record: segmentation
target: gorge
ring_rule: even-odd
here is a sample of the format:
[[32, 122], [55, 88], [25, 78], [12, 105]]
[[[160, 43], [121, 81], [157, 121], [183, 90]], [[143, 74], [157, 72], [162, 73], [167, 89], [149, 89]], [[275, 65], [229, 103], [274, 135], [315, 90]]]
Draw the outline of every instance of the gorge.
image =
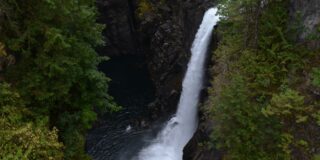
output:
[[191, 50], [192, 55], [191, 56], [183, 83], [182, 91], [176, 114], [171, 118], [157, 136], [156, 139], [139, 153], [138, 158], [140, 160], [178, 160], [182, 159], [183, 155], [183, 148], [188, 142], [191, 138], [196, 129], [197, 125], [197, 108], [198, 104], [203, 81], [204, 73], [204, 67], [206, 55], [211, 38], [213, 28], [216, 24], [218, 20], [217, 12], [217, 8], [210, 8], [205, 14], [201, 25], [195, 37]]
[[0, 0], [0, 159], [9, 160], [150, 160], [320, 160], [320, 0], [315, 0], [69, 0], [65, 1], [57, 0]]
[[[200, 96], [200, 93], [203, 87], [203, 81], [206, 55], [211, 39], [212, 31], [218, 20], [217, 9], [211, 8], [205, 13], [204, 17], [191, 48], [191, 56], [183, 83], [183, 88], [178, 107], [177, 112], [169, 121], [164, 124], [162, 128], [152, 142], [145, 142], [145, 146], [139, 139], [139, 136], [128, 136], [133, 134], [137, 134], [135, 131], [131, 132], [131, 130], [135, 130], [136, 126], [129, 123], [127, 123], [128, 128], [124, 129], [124, 127], [117, 129], [108, 127], [108, 124], [103, 124], [108, 128], [101, 130], [104, 126], [94, 130], [92, 135], [90, 134], [88, 141], [94, 144], [86, 146], [89, 148], [89, 153], [97, 159], [133, 159], [146, 160], [150, 159], [169, 160], [177, 160], [182, 159], [183, 148], [191, 138], [197, 127], [197, 108]], [[146, 91], [133, 90], [132, 93], [127, 95], [121, 92], [121, 90], [126, 90], [126, 92], [130, 92], [130, 86], [136, 86], [141, 89], [144, 88], [151, 88], [145, 85], [146, 80], [141, 80], [133, 81], [133, 77], [113, 76], [109, 76], [114, 80], [119, 83], [118, 88], [116, 88], [117, 92], [113, 92], [115, 84], [111, 83], [111, 95], [115, 96], [115, 100], [120, 103], [125, 99], [123, 96], [130, 98], [138, 102], [146, 98], [150, 93], [142, 93]], [[136, 71], [130, 70], [135, 66], [124, 66], [122, 71], [120, 70], [121, 66], [112, 66], [112, 64], [119, 64], [119, 62], [112, 62], [115, 58], [109, 62], [109, 68], [117, 67], [115, 74], [126, 73], [126, 74], [139, 75], [140, 78], [144, 76]], [[110, 138], [114, 133], [120, 135], [127, 136], [127, 140], [132, 141], [133, 145], [126, 143], [129, 147], [118, 144], [119, 140], [118, 138]], [[127, 108], [131, 108], [135, 105], [142, 106], [147, 104], [139, 103], [122, 103]], [[130, 119], [129, 116], [132, 112], [140, 110], [138, 109], [133, 109], [126, 111], [126, 118]], [[117, 116], [117, 127], [126, 122], [120, 122], [121, 118]], [[142, 149], [139, 153], [133, 153], [142, 145], [147, 147]], [[141, 100], [139, 100], [135, 95], [139, 95], [138, 93], [144, 94]], [[112, 148], [118, 148], [122, 153], [121, 155], [116, 156], [118, 151]], [[129, 78], [131, 79], [127, 83], [121, 82], [121, 78], [124, 80]], [[95, 142], [91, 142], [90, 136], [98, 140]], [[124, 150], [131, 150], [129, 155], [123, 155], [129, 152]], [[146, 135], [147, 131], [140, 131]], [[113, 73], [109, 71], [105, 71], [105, 73]], [[127, 64], [123, 61], [121, 65]], [[108, 68], [107, 66], [103, 66], [103, 68]], [[126, 85], [129, 82], [133, 84]], [[140, 116], [144, 116], [140, 112]], [[142, 134], [142, 138], [146, 136]], [[136, 85], [141, 84], [140, 87]], [[119, 88], [121, 86], [124, 88]]]
[[[139, 6], [134, 6], [138, 3], [134, 3], [123, 1], [118, 1], [115, 8], [112, 1], [109, 1], [108, 5], [104, 7], [102, 12], [109, 9], [108, 13], [118, 7], [121, 12], [110, 14], [122, 14], [121, 19], [125, 20], [124, 16], [131, 25], [119, 24], [124, 22], [113, 19], [118, 27], [121, 26], [132, 27], [127, 29], [126, 33], [132, 37], [123, 42], [121, 39], [112, 42], [118, 42], [119, 46], [129, 43], [138, 48], [138, 52], [125, 53], [128, 49], [120, 50], [116, 50], [116, 53], [135, 55], [146, 55], [146, 62], [149, 73], [155, 89], [155, 98], [152, 103], [146, 104], [148, 109], [152, 115], [147, 118], [137, 118], [142, 119], [143, 124], [148, 123], [146, 132], [139, 132], [139, 138], [142, 139], [138, 144], [145, 144], [137, 146], [132, 153], [126, 153], [125, 149], [120, 152], [125, 155], [122, 159], [127, 159], [128, 155], [133, 156], [146, 145], [150, 145], [149, 151], [154, 147], [154, 151], [161, 155], [160, 146], [152, 143], [160, 139], [158, 134], [164, 126], [162, 124], [173, 115], [177, 105], [180, 94], [182, 81], [183, 76], [187, 69], [187, 62], [191, 54], [188, 50], [191, 46], [192, 38], [195, 34], [196, 26], [200, 24], [199, 20], [206, 9], [214, 5], [214, 1], [197, 1], [193, 2], [187, 1], [172, 1], [164, 3], [150, 2], [146, 1], [146, 4], [151, 6], [152, 10], [134, 17], [130, 13], [139, 11]], [[202, 104], [200, 107], [200, 125], [194, 136], [184, 149], [184, 159], [192, 159], [203, 160], [220, 159], [224, 152], [214, 149], [209, 149], [202, 146], [210, 145], [212, 131], [215, 122], [208, 115], [206, 106]], [[222, 63], [222, 59], [216, 60], [210, 60], [211, 55], [205, 60], [212, 64], [214, 69], [206, 69], [205, 73], [210, 72], [210, 78], [214, 79], [212, 75], [225, 76], [227, 71], [226, 64], [232, 61]], [[292, 2], [290, 10], [291, 17], [294, 17], [294, 13], [300, 10], [304, 11], [304, 16], [308, 16], [315, 17], [308, 12], [296, 6], [298, 2]], [[215, 34], [209, 50], [216, 49], [221, 35]], [[220, 87], [218, 82], [211, 82], [208, 86], [208, 82], [205, 82], [205, 88], [213, 85], [218, 92]], [[143, 149], [144, 157], [152, 158], [152, 154], [145, 153], [148, 147]], [[119, 32], [115, 27], [109, 33], [121, 33], [123, 30]], [[122, 37], [113, 34], [112, 39]], [[204, 96], [205, 101], [203, 103], [211, 102]], [[144, 134], [148, 135], [146, 139], [142, 138]], [[129, 41], [134, 38], [134, 42]], [[173, 119], [171, 122], [175, 124]], [[131, 129], [138, 129], [134, 127]]]

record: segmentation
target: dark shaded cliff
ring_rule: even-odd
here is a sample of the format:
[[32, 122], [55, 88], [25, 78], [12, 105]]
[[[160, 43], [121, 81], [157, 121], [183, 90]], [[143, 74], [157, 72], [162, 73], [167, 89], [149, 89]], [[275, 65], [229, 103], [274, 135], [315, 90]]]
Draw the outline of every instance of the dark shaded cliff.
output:
[[301, 23], [303, 27], [298, 34], [298, 37], [296, 37], [299, 42], [307, 43], [307, 45], [313, 49], [320, 48], [320, 42], [319, 40], [320, 36], [319, 32], [320, 22], [320, 1], [318, 0], [291, 0], [290, 13], [291, 21], [301, 21], [298, 23]]
[[126, 0], [97, 0], [97, 4], [100, 14], [98, 22], [106, 25], [106, 28], [103, 33], [105, 38], [105, 46], [99, 50], [101, 54], [107, 53], [108, 56], [119, 55], [135, 54], [139, 54], [139, 46], [137, 42], [137, 38], [135, 20], [134, 10], [133, 2]]
[[160, 113], [174, 112], [176, 109], [178, 99], [181, 88], [182, 81], [190, 55], [190, 48], [196, 32], [202, 19], [203, 14], [208, 7], [213, 5], [208, 1], [181, 1], [168, 1], [162, 4], [158, 2], [152, 3], [154, 9], [153, 13], [147, 15], [142, 19], [140, 24], [141, 44], [150, 44], [143, 46], [149, 61], [149, 69], [153, 80], [157, 89], [157, 93], [156, 94], [158, 98], [156, 102], [151, 105], [159, 107], [155, 108], [159, 110], [154, 113]]
[[[98, 50], [100, 54], [118, 58], [130, 56], [144, 57], [145, 62], [141, 62], [146, 64], [155, 89], [155, 95], [156, 99], [147, 106], [152, 114], [148, 117], [142, 118], [144, 124], [146, 119], [155, 120], [160, 117], [167, 116], [175, 112], [181, 91], [181, 85], [190, 55], [190, 50], [194, 37], [203, 17], [204, 12], [210, 7], [214, 5], [212, 0], [195, 0], [191, 1], [173, 0], [161, 2], [156, 0], [150, 1], [145, 5], [143, 0], [97, 0], [97, 4], [100, 12], [99, 22], [105, 24], [106, 28], [104, 34], [106, 42], [106, 46]], [[151, 11], [145, 12], [146, 8], [141, 9], [142, 5]], [[188, 154], [191, 156], [194, 154]]]
[[181, 84], [190, 54], [190, 48], [196, 32], [205, 11], [208, 7], [213, 5], [211, 0], [202, 0], [190, 1], [174, 0], [162, 2], [156, 1], [151, 1], [148, 4], [152, 11], [148, 13], [141, 13], [138, 15], [140, 4], [144, 1], [130, 0], [98, 0], [97, 3], [100, 13], [99, 22], [107, 25], [104, 33], [106, 40], [106, 46], [100, 49], [100, 53], [108, 56], [131, 55], [141, 55], [145, 56], [148, 69], [156, 89], [156, 95], [157, 99], [152, 103], [150, 103], [149, 108], [154, 111], [153, 120], [160, 115], [166, 115], [175, 111], [181, 88]]

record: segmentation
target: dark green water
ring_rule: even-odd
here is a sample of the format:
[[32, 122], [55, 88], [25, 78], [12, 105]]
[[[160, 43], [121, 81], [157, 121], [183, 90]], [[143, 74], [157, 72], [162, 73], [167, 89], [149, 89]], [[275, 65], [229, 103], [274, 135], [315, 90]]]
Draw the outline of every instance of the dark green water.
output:
[[[132, 156], [142, 148], [143, 144], [143, 140], [138, 140], [149, 131], [151, 136], [153, 134], [151, 130], [146, 130], [141, 124], [148, 121], [150, 114], [147, 108], [147, 105], [154, 100], [154, 87], [150, 79], [144, 57], [142, 56], [120, 56], [116, 57], [112, 57], [109, 61], [102, 64], [99, 67], [106, 75], [112, 79], [109, 88], [109, 92], [114, 98], [117, 103], [123, 107], [123, 108], [120, 112], [112, 114], [106, 114], [100, 117], [97, 123], [88, 133], [87, 137], [86, 150], [95, 160], [112, 160], [125, 159]], [[131, 129], [130, 131], [126, 130], [130, 124]]]

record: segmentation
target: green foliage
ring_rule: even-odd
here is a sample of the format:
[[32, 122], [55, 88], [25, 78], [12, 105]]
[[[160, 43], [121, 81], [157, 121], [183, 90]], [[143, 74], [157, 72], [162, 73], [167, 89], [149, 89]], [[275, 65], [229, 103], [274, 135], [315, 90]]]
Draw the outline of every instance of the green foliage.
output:
[[315, 155], [313, 159], [314, 160], [320, 160], [320, 155], [318, 154], [319, 155]]
[[[286, 90], [280, 93], [273, 96], [271, 100], [269, 105], [262, 111], [266, 116], [270, 117], [270, 116], [278, 119], [282, 125], [282, 134], [283, 140], [281, 143], [282, 149], [288, 154], [292, 154], [292, 148], [299, 150], [300, 154], [306, 154], [303, 156], [308, 157], [312, 154], [309, 150], [309, 145], [307, 141], [303, 140], [303, 138], [308, 139], [303, 135], [298, 135], [297, 132], [302, 128], [306, 128], [307, 124], [313, 119], [313, 113], [315, 109], [313, 106], [309, 106], [305, 104], [305, 98], [296, 91], [290, 89], [286, 89]], [[307, 134], [309, 131], [302, 131], [303, 134]]]
[[267, 160], [282, 159], [286, 159], [280, 148], [269, 144], [271, 142], [280, 141], [279, 133], [278, 129], [281, 125], [274, 125], [274, 120], [264, 117], [261, 112], [261, 105], [251, 102], [248, 96], [249, 92], [247, 85], [243, 77], [239, 75], [235, 75], [228, 86], [225, 86], [219, 98], [212, 100], [215, 102], [213, 110], [213, 119], [216, 123], [212, 138], [219, 149], [227, 149], [228, 152], [227, 159], [237, 159], [241, 160], [245, 159], [250, 160], [262, 159]]
[[[274, 95], [271, 100], [269, 105], [264, 109], [263, 108], [263, 113], [267, 116], [275, 116], [281, 118], [282, 123], [303, 123], [307, 122], [309, 113], [312, 112], [313, 108], [309, 106], [305, 106], [304, 103], [304, 97], [299, 95], [296, 91], [289, 89], [288, 89], [278, 95]], [[286, 121], [290, 121], [291, 122], [286, 122]]]
[[[142, 19], [146, 14], [149, 14], [153, 12], [153, 8], [151, 2], [150, 4], [149, 0], [139, 0], [138, 4], [137, 13], [138, 17]], [[162, 1], [159, 3], [163, 3], [163, 0]]]
[[313, 116], [316, 120], [317, 123], [320, 127], [320, 111], [319, 111], [315, 113], [314, 112]]
[[308, 40], [312, 40], [319, 41], [320, 39], [320, 24], [319, 22], [316, 26], [315, 24], [315, 31], [307, 31], [309, 32], [306, 38]]
[[63, 159], [63, 145], [58, 140], [58, 131], [55, 127], [51, 130], [48, 129], [47, 126], [46, 118], [38, 119], [32, 121], [28, 117], [32, 116], [30, 111], [26, 107], [25, 109], [24, 103], [17, 92], [13, 92], [9, 85], [4, 83], [3, 85], [1, 82], [0, 87], [0, 131], [0, 159], [10, 160], [35, 159], [52, 159], [56, 160]]
[[[317, 127], [319, 109], [317, 100], [303, 90], [307, 84], [304, 73], [309, 73], [312, 66], [311, 62], [315, 55], [303, 46], [296, 44], [294, 40], [289, 38], [296, 31], [288, 27], [288, 0], [273, 0], [269, 1], [255, 0], [235, 1], [221, 0], [219, 7], [222, 18], [217, 31], [223, 38], [214, 54], [216, 65], [214, 69], [217, 73], [213, 78], [213, 86], [208, 105], [211, 112], [211, 119], [215, 122], [214, 130], [211, 137], [213, 145], [225, 151], [224, 159], [254, 160], [259, 159], [267, 160], [300, 159], [311, 159], [320, 144], [316, 139], [319, 135]], [[311, 76], [313, 85], [318, 86], [318, 72], [315, 68]]]
[[49, 121], [46, 125], [51, 127], [55, 126], [60, 130], [59, 135], [65, 146], [65, 159], [88, 159], [88, 157], [84, 152], [84, 135], [86, 130], [90, 128], [92, 123], [97, 117], [94, 110], [101, 112], [108, 111], [115, 111], [119, 108], [112, 102], [112, 98], [107, 94], [109, 78], [97, 70], [97, 65], [106, 58], [98, 56], [94, 49], [96, 47], [103, 44], [102, 35], [103, 25], [96, 23], [96, 9], [94, 0], [72, 0], [68, 1], [50, 0], [39, 1], [37, 0], [5, 0], [0, 3], [5, 3], [8, 9], [16, 12], [7, 12], [8, 17], [1, 27], [2, 42], [7, 46], [9, 52], [17, 55], [17, 63], [6, 70], [5, 76], [7, 82], [12, 83], [13, 88], [17, 91], [23, 100], [26, 108], [32, 112], [32, 117], [48, 117]]
[[4, 48], [5, 47], [0, 41], [0, 57], [2, 57], [7, 56], [7, 54]]
[[320, 87], [320, 69], [318, 68], [314, 68], [312, 74], [312, 84], [317, 87]]

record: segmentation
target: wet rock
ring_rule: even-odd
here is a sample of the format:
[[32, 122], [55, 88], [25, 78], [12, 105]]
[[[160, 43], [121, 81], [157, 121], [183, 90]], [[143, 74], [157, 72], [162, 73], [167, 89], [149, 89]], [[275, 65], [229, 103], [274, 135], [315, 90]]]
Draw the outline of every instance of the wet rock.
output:
[[[135, 12], [137, 8], [137, 1], [133, 0], [96, 0], [101, 14], [99, 21], [107, 26], [104, 32], [106, 39], [106, 47], [100, 49], [101, 54], [110, 56], [131, 54], [132, 55], [142, 54], [146, 56], [146, 61], [150, 75], [155, 87], [155, 95], [157, 98], [147, 106], [151, 112], [150, 117], [131, 123], [133, 126], [148, 127], [150, 123], [150, 119], [155, 120], [163, 116], [167, 116], [171, 113], [175, 112], [180, 95], [182, 82], [189, 58], [191, 54], [190, 49], [197, 30], [201, 22], [204, 13], [209, 7], [213, 6], [212, 0], [172, 0], [161, 3], [157, 0], [150, 0], [154, 8], [155, 12], [146, 14], [142, 19], [135, 16]], [[205, 157], [210, 157], [211, 153], [205, 154], [197, 147], [201, 137], [207, 137], [208, 135], [203, 136], [200, 130], [196, 134], [198, 138], [194, 138], [190, 144], [192, 147], [186, 147], [190, 150], [184, 155], [188, 157], [197, 157], [197, 155], [202, 155], [203, 160], [206, 160]]]
[[208, 7], [213, 5], [210, 0], [189, 0], [185, 1], [179, 0], [171, 0], [164, 3], [154, 0], [150, 0], [155, 12], [146, 14], [142, 17], [137, 17], [136, 12], [139, 1], [133, 0], [97, 0], [97, 4], [101, 15], [98, 21], [101, 23], [106, 24], [106, 28], [104, 32], [106, 39], [106, 46], [100, 49], [100, 54], [110, 56], [131, 54], [136, 55], [141, 54], [146, 55], [147, 59], [148, 68], [156, 89], [156, 95], [157, 99], [154, 106], [155, 118], [175, 111], [179, 97], [170, 94], [171, 90], [181, 91], [181, 85], [190, 55], [190, 48], [196, 32], [202, 19], [203, 14]]
[[105, 38], [106, 43], [105, 47], [99, 49], [101, 54], [110, 56], [117, 55], [135, 54], [139, 54], [138, 51], [139, 47], [135, 38], [137, 37], [136, 33], [136, 29], [133, 2], [128, 0], [97, 0], [97, 4], [100, 14], [98, 21], [99, 22], [106, 25], [106, 28], [103, 33]]
[[207, 142], [208, 143], [209, 142], [209, 138], [212, 131], [214, 125], [212, 121], [207, 120], [201, 122], [200, 125], [193, 138], [192, 138], [184, 149], [183, 159], [186, 160], [222, 160], [222, 156], [221, 151], [215, 150], [211, 148], [208, 148]]
[[[210, 140], [210, 135], [214, 128], [214, 123], [209, 117], [202, 112], [207, 110], [203, 108], [202, 104], [200, 107], [199, 119], [200, 119], [199, 125], [197, 130], [192, 138], [184, 148], [183, 153], [184, 151], [183, 158], [185, 160], [222, 160], [222, 152], [213, 148], [208, 148], [208, 143]], [[206, 65], [209, 68], [216, 68], [212, 71], [206, 69], [206, 76], [203, 89], [201, 92], [200, 102], [205, 103], [208, 99], [208, 88], [214, 85], [216, 90], [219, 88], [215, 85], [210, 83], [208, 77], [210, 75], [215, 75], [222, 72], [227, 69], [223, 67], [225, 63], [222, 64], [210, 61], [215, 57], [212, 58], [213, 54], [209, 54], [207, 60]], [[220, 40], [221, 40], [221, 36], [216, 32], [214, 32], [212, 37], [210, 49], [211, 51], [216, 49]], [[215, 30], [216, 30], [218, 26], [215, 26]], [[214, 77], [217, 78], [219, 77]]]
[[302, 42], [307, 44], [311, 49], [315, 49], [320, 48], [320, 1], [318, 0], [291, 0], [290, 10], [291, 22], [293, 26], [296, 21], [302, 21], [303, 28], [300, 31], [297, 38], [299, 42]]
[[[150, 73], [156, 87], [156, 95], [157, 98], [155, 111], [158, 115], [157, 117], [161, 116], [161, 115], [175, 112], [181, 90], [181, 85], [190, 55], [190, 48], [196, 32], [202, 19], [202, 17], [206, 9], [213, 5], [211, 1], [205, 0], [186, 1], [178, 0], [172, 0], [162, 4], [157, 1], [152, 2], [156, 12], [153, 15], [152, 21], [146, 22], [145, 18], [141, 20], [139, 27], [141, 31], [140, 44], [149, 44], [141, 46], [145, 52], [148, 58], [148, 64]], [[179, 94], [171, 94], [170, 90], [175, 90]], [[143, 33], [148, 33], [147, 35]]]
[[140, 127], [145, 128], [149, 127], [148, 126], [148, 123], [144, 120], [143, 119], [140, 123]]

